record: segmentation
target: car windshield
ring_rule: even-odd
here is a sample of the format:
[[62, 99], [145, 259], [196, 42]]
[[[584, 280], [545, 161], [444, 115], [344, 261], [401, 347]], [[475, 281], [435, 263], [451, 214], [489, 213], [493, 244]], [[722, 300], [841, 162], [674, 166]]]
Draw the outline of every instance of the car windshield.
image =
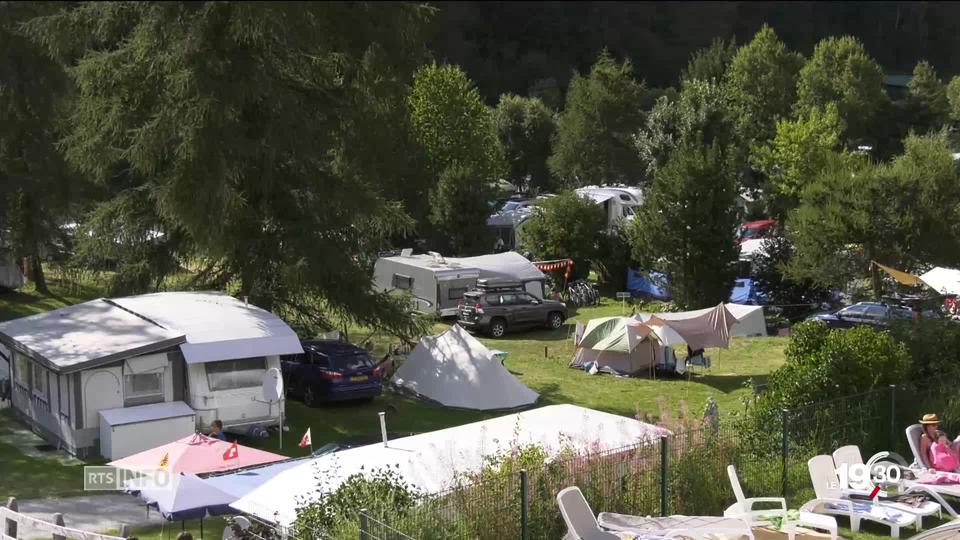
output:
[[334, 368], [340, 370], [354, 370], [366, 368], [371, 368], [375, 366], [374, 360], [367, 353], [356, 353], [354, 354], [339, 356], [335, 356], [331, 358], [332, 362]]
[[521, 207], [522, 203], [514, 201], [510, 201], [503, 205], [501, 209], [503, 212], [516, 210]]
[[763, 237], [764, 229], [762, 228], [742, 228], [741, 239], [745, 240], [750, 239], [754, 239]]

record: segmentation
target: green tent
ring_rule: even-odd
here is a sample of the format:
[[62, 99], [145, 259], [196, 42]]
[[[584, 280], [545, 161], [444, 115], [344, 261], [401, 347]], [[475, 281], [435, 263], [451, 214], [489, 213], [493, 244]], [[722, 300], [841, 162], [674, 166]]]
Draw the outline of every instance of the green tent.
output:
[[591, 362], [596, 362], [599, 368], [607, 367], [616, 372], [631, 374], [653, 367], [661, 347], [648, 327], [629, 317], [607, 317], [592, 320], [588, 322], [578, 343], [576, 352], [569, 367], [580, 368]]

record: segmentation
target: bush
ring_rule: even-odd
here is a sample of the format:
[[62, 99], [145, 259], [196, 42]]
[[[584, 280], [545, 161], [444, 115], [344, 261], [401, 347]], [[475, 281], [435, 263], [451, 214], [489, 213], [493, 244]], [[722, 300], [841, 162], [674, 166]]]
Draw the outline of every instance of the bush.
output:
[[926, 318], [919, 321], [903, 321], [892, 326], [891, 332], [895, 338], [904, 343], [911, 357], [911, 380], [928, 381], [944, 378], [955, 379], [960, 373], [960, 325], [950, 320]]
[[[369, 475], [355, 474], [347, 478], [337, 489], [330, 493], [325, 493], [322, 489], [318, 489], [318, 499], [298, 507], [295, 529], [300, 532], [297, 537], [310, 538], [322, 537], [339, 538], [355, 538], [359, 536], [359, 510], [366, 508], [370, 515], [380, 518], [388, 515], [395, 518], [402, 518], [411, 510], [422, 497], [418, 490], [408, 485], [396, 470], [388, 469], [375, 469]], [[322, 485], [322, 478], [318, 478], [318, 484]]]

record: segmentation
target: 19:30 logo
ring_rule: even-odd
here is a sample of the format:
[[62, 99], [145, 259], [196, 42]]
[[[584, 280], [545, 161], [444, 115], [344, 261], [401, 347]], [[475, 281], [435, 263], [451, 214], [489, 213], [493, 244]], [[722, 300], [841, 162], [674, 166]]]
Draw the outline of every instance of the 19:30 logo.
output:
[[844, 489], [852, 487], [861, 487], [869, 484], [876, 485], [898, 485], [901, 480], [901, 472], [898, 465], [878, 463], [868, 467], [866, 464], [852, 464], [854, 465], [843, 464], [836, 468], [836, 473], [839, 479], [840, 487]]

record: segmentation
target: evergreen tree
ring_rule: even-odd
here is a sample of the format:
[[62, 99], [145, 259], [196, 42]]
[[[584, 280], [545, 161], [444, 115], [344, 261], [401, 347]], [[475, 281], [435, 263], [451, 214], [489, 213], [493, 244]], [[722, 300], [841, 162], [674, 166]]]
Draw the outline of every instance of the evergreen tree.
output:
[[931, 65], [925, 61], [921, 61], [915, 67], [912, 78], [908, 84], [908, 109], [910, 113], [911, 126], [916, 132], [923, 133], [942, 128], [948, 121], [950, 116], [950, 105], [947, 95], [947, 89]]
[[949, 118], [956, 122], [960, 120], [960, 75], [958, 75], [953, 77], [947, 87], [947, 95], [949, 106]]
[[502, 148], [507, 168], [507, 179], [523, 189], [548, 190], [552, 187], [552, 179], [547, 164], [551, 148], [551, 139], [556, 129], [556, 125], [553, 114], [540, 99], [505, 94], [501, 97], [495, 113], [495, 122], [498, 139]]
[[558, 119], [557, 131], [549, 164], [550, 170], [567, 185], [575, 187], [593, 184], [616, 183], [637, 184], [643, 176], [643, 169], [630, 140], [643, 123], [644, 114], [639, 105], [644, 95], [644, 84], [634, 79], [630, 61], [617, 62], [604, 50], [592, 67], [589, 76], [575, 75], [568, 90], [565, 107]]
[[61, 66], [50, 60], [43, 49], [29, 41], [18, 27], [32, 18], [53, 12], [55, 5], [30, 2], [0, 2], [0, 249], [9, 249], [15, 257], [28, 259], [27, 273], [39, 292], [48, 293], [42, 262], [63, 244], [63, 234], [60, 227], [70, 221], [81, 194], [81, 183], [68, 169], [56, 145], [62, 134], [58, 123], [68, 106], [71, 95], [70, 81]]
[[740, 252], [735, 242], [739, 218], [735, 205], [737, 193], [736, 173], [729, 157], [718, 141], [706, 144], [686, 143], [671, 154], [664, 167], [658, 171], [646, 201], [629, 229], [633, 256], [643, 269], [660, 271], [666, 274], [674, 301], [684, 309], [704, 308], [727, 301], [737, 272], [736, 263]]
[[70, 68], [79, 91], [64, 143], [68, 159], [80, 172], [105, 184], [119, 171], [127, 171], [127, 190], [141, 190], [160, 220], [186, 235], [206, 267], [197, 275], [197, 286], [224, 285], [260, 306], [328, 328], [336, 318], [407, 333], [421, 326], [404, 312], [399, 301], [374, 291], [364, 263], [381, 248], [386, 237], [411, 227], [411, 219], [386, 194], [396, 179], [381, 173], [405, 164], [375, 162], [403, 158], [371, 152], [367, 143], [398, 127], [383, 120], [405, 114], [404, 97], [413, 71], [425, 54], [420, 32], [429, 10], [411, 4], [321, 3], [120, 2], [68, 4], [60, 11], [27, 24], [33, 39]]

